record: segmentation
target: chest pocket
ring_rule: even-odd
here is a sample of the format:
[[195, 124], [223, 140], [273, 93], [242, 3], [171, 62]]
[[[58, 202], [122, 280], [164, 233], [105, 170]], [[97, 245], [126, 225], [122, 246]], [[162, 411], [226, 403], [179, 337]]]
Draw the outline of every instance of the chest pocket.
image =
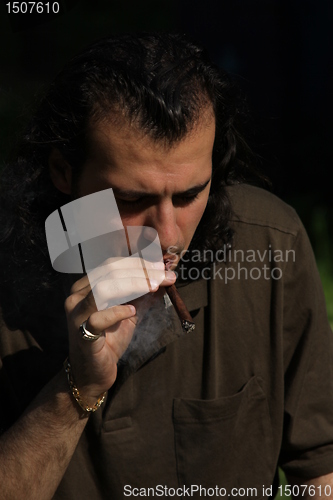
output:
[[262, 484], [271, 484], [275, 470], [272, 458], [272, 432], [270, 418], [266, 398], [257, 378], [253, 376], [240, 392], [232, 396], [212, 400], [174, 399], [173, 415], [178, 478], [180, 485], [201, 485], [207, 488], [219, 486], [228, 489], [254, 487], [258, 488], [257, 498], [262, 497]]

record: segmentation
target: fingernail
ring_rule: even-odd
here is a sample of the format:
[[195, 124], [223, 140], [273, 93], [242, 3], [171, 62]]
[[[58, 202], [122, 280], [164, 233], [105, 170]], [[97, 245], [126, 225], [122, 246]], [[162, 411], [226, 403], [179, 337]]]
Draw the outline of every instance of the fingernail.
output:
[[158, 289], [159, 283], [155, 280], [150, 280], [150, 285], [152, 289], [153, 290], [154, 290]]
[[133, 314], [137, 313], [136, 312], [136, 310], [134, 306], [132, 305], [130, 305], [128, 306]]
[[167, 280], [172, 281], [174, 281], [176, 278], [176, 276], [174, 272], [170, 271], [166, 271], [165, 275]]

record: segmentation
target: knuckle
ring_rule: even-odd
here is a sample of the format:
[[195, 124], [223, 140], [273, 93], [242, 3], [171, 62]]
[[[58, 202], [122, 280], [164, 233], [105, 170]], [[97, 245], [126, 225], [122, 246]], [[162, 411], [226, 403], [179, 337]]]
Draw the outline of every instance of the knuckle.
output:
[[106, 259], [103, 263], [103, 265], [107, 266], [111, 266], [109, 267], [112, 268], [113, 264], [117, 262], [119, 259], [115, 257], [110, 257]]
[[97, 294], [100, 298], [104, 297], [106, 290], [105, 281], [100, 281], [95, 285], [93, 289], [94, 293], [95, 294]]
[[90, 331], [93, 333], [97, 333], [99, 330], [99, 317], [97, 313], [92, 313], [87, 319], [88, 327], [87, 327], [89, 331]]
[[94, 294], [96, 294], [100, 299], [104, 299], [108, 297], [109, 296], [111, 291], [118, 291], [119, 289], [119, 284], [117, 280], [103, 280], [96, 284], [94, 288]]
[[76, 293], [78, 285], [76, 284], [78, 283], [75, 283], [71, 286], [70, 291], [70, 295], [72, 295]]
[[75, 307], [77, 303], [77, 297], [74, 295], [76, 294], [70, 294], [66, 299], [64, 303], [64, 308], [66, 313], [69, 314]]
[[72, 295], [76, 293], [86, 286], [87, 286], [88, 282], [88, 278], [86, 275], [84, 276], [72, 284], [70, 291], [71, 296]]
[[113, 281], [118, 278], [123, 276], [122, 275], [123, 271], [120, 269], [112, 269], [108, 270], [108, 273], [105, 273], [104, 278], [104, 279], [109, 281]]

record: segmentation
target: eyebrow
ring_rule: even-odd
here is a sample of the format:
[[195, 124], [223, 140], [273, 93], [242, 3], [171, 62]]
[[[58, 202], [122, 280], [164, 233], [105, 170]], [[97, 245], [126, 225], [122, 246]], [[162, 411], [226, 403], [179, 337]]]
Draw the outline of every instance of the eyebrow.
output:
[[[154, 197], [159, 195], [149, 192], [142, 191], [136, 190], [125, 190], [113, 187], [113, 190], [116, 196], [119, 196], [123, 198], [129, 198], [127, 199], [146, 197]], [[210, 177], [205, 183], [199, 184], [185, 191], [178, 191], [174, 193], [174, 196], [190, 196], [201, 193], [209, 183], [211, 179]]]

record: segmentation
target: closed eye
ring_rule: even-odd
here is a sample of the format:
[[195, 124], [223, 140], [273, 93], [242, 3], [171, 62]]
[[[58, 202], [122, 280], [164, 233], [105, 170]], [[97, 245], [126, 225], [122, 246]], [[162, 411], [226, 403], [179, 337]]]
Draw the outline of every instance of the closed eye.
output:
[[[128, 209], [132, 209], [145, 206], [148, 204], [153, 204], [154, 202], [151, 197], [141, 197], [141, 198], [130, 200], [126, 200], [117, 198], [117, 202], [120, 206]], [[189, 205], [195, 201], [199, 197], [199, 192], [194, 195], [186, 196], [173, 196], [173, 206], [184, 206]]]
[[[143, 209], [158, 202], [160, 197], [158, 195], [127, 191], [118, 189], [114, 189], [117, 203], [121, 207], [126, 210]], [[209, 185], [210, 179], [207, 182], [181, 193], [174, 194], [172, 198], [174, 206], [187, 206], [194, 202], [205, 189]]]
[[188, 196], [175, 196], [173, 199], [173, 205], [176, 206], [184, 206], [189, 205], [195, 201], [198, 198], [199, 194], [200, 193], [196, 193], [196, 194]]
[[118, 198], [116, 198], [117, 204], [129, 208], [134, 207], [132, 208], [137, 207], [144, 204], [144, 201], [147, 201], [147, 198], [143, 197], [140, 198], [131, 200], [126, 200]]

